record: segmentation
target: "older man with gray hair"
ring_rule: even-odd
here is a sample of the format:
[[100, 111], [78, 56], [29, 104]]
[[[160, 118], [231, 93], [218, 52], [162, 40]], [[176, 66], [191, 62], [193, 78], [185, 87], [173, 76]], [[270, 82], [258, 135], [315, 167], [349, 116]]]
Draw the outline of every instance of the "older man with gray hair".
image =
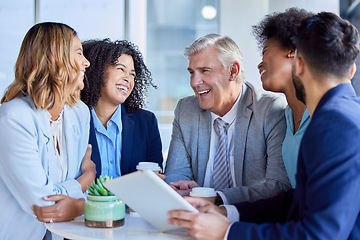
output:
[[290, 189], [289, 181], [283, 163], [281, 149], [286, 127], [284, 116], [285, 100], [280, 96], [257, 89], [249, 83], [245, 82], [245, 74], [243, 66], [243, 59], [240, 49], [231, 38], [214, 34], [210, 34], [200, 38], [184, 50], [189, 62], [188, 71], [190, 75], [190, 84], [196, 95], [179, 100], [176, 108], [171, 140], [165, 169], [166, 181], [179, 193], [184, 196], [188, 195], [193, 187], [201, 186], [216, 188], [218, 195], [218, 204], [225, 203], [230, 204], [241, 201], [251, 201], [272, 196], [280, 191]]

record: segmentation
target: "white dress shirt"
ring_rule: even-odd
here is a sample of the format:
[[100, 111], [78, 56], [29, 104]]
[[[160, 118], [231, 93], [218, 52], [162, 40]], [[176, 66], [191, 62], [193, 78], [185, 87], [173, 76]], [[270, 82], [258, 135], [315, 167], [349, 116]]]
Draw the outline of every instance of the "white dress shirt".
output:
[[63, 127], [63, 110], [62, 110], [57, 120], [51, 120], [51, 116], [49, 113], [50, 121], [50, 128], [53, 136], [55, 155], [59, 170], [60, 171], [58, 177], [58, 182], [61, 182], [65, 180], [67, 175], [68, 168], [67, 159], [67, 155], [65, 139], [65, 133]]
[[[241, 99], [244, 94], [246, 90], [246, 86], [247, 85], [243, 84], [243, 88], [236, 101], [228, 113], [221, 117], [211, 112], [212, 124], [209, 158], [206, 169], [204, 181], [204, 187], [212, 187], [212, 176], [214, 159], [216, 151], [217, 144], [218, 142], [218, 138], [215, 132], [214, 126], [213, 124], [215, 119], [220, 117], [221, 119], [229, 124], [227, 135], [229, 144], [228, 148], [230, 159], [230, 167], [233, 185], [232, 187], [237, 187], [236, 183], [234, 167], [234, 149], [235, 127], [235, 121], [239, 104], [240, 104]], [[221, 197], [224, 203], [227, 204], [227, 200], [224, 194], [220, 190], [218, 193]]]

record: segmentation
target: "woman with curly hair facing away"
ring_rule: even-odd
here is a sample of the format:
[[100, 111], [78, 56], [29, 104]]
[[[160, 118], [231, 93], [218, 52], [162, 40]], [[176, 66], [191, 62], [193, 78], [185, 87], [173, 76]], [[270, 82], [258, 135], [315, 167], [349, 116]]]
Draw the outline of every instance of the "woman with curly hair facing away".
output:
[[0, 202], [2, 208], [0, 219], [0, 239], [46, 239], [51, 237], [46, 231], [45, 225], [41, 222], [50, 222], [67, 221], [81, 215], [84, 210], [84, 202], [83, 193], [95, 178], [95, 165], [90, 159], [91, 149], [88, 145], [90, 114], [86, 105], [79, 100], [79, 94], [84, 85], [83, 81], [85, 70], [89, 66], [89, 62], [83, 55], [81, 42], [74, 30], [68, 26], [60, 23], [47, 22], [34, 25], [27, 33], [23, 40], [15, 66], [15, 80], [8, 88], [1, 101], [0, 116]]
[[253, 32], [258, 42], [259, 48], [262, 48], [262, 61], [258, 66], [263, 88], [268, 91], [284, 93], [288, 103], [288, 105], [285, 110], [285, 115], [287, 126], [285, 138], [282, 147], [282, 152], [284, 164], [292, 187], [295, 188], [296, 183], [295, 178], [299, 148], [302, 137], [310, 121], [310, 117], [305, 105], [297, 99], [294, 85], [292, 79], [292, 63], [295, 55], [296, 33], [297, 27], [303, 20], [313, 15], [303, 9], [291, 8], [283, 12], [278, 12], [268, 15], [257, 25], [253, 27]]
[[[151, 75], [144, 62], [141, 54], [135, 45], [127, 41], [112, 41], [108, 39], [102, 40], [90, 40], [83, 43], [84, 53], [85, 57], [91, 62], [91, 66], [87, 70], [86, 76], [88, 81], [81, 93], [81, 99], [87, 104], [90, 109], [91, 114], [90, 129], [90, 137], [89, 142], [93, 145], [92, 159], [96, 165], [97, 175], [105, 175], [117, 177], [136, 171], [136, 167], [139, 162], [157, 162], [162, 168], [163, 158], [161, 141], [156, 117], [153, 113], [142, 109], [145, 104], [145, 99], [149, 85], [153, 86]], [[164, 179], [164, 174], [159, 174]]]

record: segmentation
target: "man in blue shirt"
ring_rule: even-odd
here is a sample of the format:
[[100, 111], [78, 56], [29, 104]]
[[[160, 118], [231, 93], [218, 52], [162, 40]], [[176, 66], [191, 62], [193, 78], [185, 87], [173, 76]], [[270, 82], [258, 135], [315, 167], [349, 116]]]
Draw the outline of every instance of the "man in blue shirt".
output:
[[355, 93], [351, 85], [351, 79], [354, 75], [356, 70], [355, 60], [359, 53], [359, 33], [353, 25], [334, 14], [323, 12], [304, 20], [298, 29], [297, 46], [293, 66], [293, 79], [298, 99], [304, 102], [312, 119], [302, 139], [299, 154], [296, 179], [297, 184], [295, 190], [290, 190], [270, 199], [235, 204], [240, 222], [232, 222], [220, 213], [230, 216], [231, 208], [217, 207], [199, 199], [188, 199], [192, 204], [199, 208], [201, 214], [196, 214], [183, 211], [169, 211], [170, 223], [187, 228], [189, 233], [199, 239], [337, 239], [360, 239], [360, 127], [360, 99], [356, 97]]

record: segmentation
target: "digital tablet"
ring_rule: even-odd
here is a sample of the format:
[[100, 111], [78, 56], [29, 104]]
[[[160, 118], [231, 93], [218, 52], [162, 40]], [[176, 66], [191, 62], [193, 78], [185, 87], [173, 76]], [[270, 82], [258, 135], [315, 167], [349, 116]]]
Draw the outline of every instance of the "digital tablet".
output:
[[171, 210], [187, 210], [193, 212], [197, 212], [199, 211], [195, 208], [174, 190], [163, 180], [150, 170], [145, 170], [143, 171], [137, 171], [109, 181], [104, 182], [103, 185], [136, 212], [142, 216], [146, 220], [157, 229], [162, 232], [180, 228], [180, 227], [173, 225], [167, 224], [168, 217], [167, 212]]

